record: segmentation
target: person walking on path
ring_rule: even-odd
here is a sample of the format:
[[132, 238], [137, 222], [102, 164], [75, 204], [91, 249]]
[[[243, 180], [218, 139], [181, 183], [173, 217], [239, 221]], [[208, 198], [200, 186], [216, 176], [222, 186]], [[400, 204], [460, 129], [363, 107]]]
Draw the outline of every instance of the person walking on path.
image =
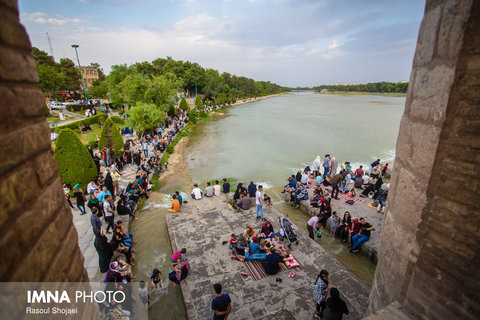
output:
[[214, 312], [213, 320], [227, 320], [232, 308], [230, 295], [226, 294], [222, 294], [222, 288], [221, 284], [217, 283], [215, 284], [214, 285], [214, 289], [217, 296], [212, 300], [212, 309]]
[[326, 301], [326, 307], [324, 311], [324, 320], [342, 320], [344, 314], [348, 315], [349, 311], [346, 304], [339, 296], [339, 292], [337, 288], [330, 288], [330, 297]]
[[[262, 221], [266, 221], [265, 217], [264, 219], [263, 206], [263, 194], [262, 196], [263, 186], [261, 185], [259, 185], [255, 195], [256, 199], [256, 217], [258, 220], [261, 216]], [[259, 215], [260, 212], [260, 217]]]

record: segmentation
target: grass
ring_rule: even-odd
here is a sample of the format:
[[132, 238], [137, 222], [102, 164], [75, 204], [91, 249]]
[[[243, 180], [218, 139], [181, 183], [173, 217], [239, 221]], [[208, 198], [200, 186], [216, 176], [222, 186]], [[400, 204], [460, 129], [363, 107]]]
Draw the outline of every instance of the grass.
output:
[[[227, 182], [230, 183], [230, 192], [235, 192], [237, 184], [238, 184], [237, 179], [231, 178], [226, 178]], [[215, 185], [215, 183], [216, 179], [214, 179], [207, 182], [210, 182], [211, 186]], [[222, 185], [223, 183], [223, 178], [221, 179], [219, 179], [219, 184]], [[246, 188], [245, 184], [244, 182], [244, 187]]]
[[159, 179], [159, 175], [158, 173], [154, 173], [152, 176], [151, 181], [152, 184], [151, 191], [154, 192], [159, 190], [161, 186], [160, 183]]
[[339, 91], [332, 91], [325, 94], [347, 95], [379, 95], [384, 96], [401, 97], [405, 97], [406, 95], [406, 93], [390, 93], [370, 92], [357, 92]]
[[81, 133], [81, 134], [77, 131], [75, 131], [78, 136], [80, 140], [83, 144], [86, 144], [92, 140], [95, 140], [97, 134], [100, 138], [102, 128], [98, 125], [100, 124], [92, 124], [89, 126], [93, 129], [90, 131], [85, 133]]
[[[60, 120], [58, 116], [50, 116], [46, 117], [48, 123], [51, 124], [55, 122], [60, 122]], [[66, 115], [65, 120], [68, 120], [72, 118], [73, 117], [67, 116]]]

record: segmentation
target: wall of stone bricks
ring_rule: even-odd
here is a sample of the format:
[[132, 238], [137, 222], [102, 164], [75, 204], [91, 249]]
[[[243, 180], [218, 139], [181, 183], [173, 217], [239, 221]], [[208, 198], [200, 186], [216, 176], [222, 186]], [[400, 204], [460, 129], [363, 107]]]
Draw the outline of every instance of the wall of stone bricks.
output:
[[30, 42], [25, 30], [19, 21], [17, 0], [0, 0], [0, 116], [0, 198], [0, 281], [75, 281], [79, 282], [88, 281], [87, 273], [83, 267], [83, 257], [77, 243], [77, 233], [72, 222], [72, 217], [64, 198], [57, 167], [50, 144], [49, 128], [44, 115], [45, 104], [43, 95], [37, 86], [38, 78]]
[[394, 170], [382, 234], [378, 263], [370, 299], [369, 312], [374, 312], [396, 301], [403, 305], [403, 309], [418, 318], [431, 319], [475, 319], [480, 313], [480, 295], [478, 289], [478, 267], [480, 263], [480, 154], [480, 22], [480, 1], [462, 0], [427, 0], [414, 59], [405, 111], [401, 123]]

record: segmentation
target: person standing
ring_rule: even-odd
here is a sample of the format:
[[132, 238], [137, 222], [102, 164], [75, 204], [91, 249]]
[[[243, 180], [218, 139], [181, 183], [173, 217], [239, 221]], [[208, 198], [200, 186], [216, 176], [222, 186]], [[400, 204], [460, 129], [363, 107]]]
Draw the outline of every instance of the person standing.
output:
[[333, 178], [334, 175], [336, 174], [338, 166], [338, 162], [336, 158], [334, 157], [331, 158], [331, 163], [330, 176]]
[[255, 197], [257, 189], [257, 187], [252, 180], [251, 182], [250, 180], [250, 184], [249, 184], [247, 189], [250, 196], [251, 197]]
[[94, 207], [92, 209], [92, 214], [90, 218], [90, 220], [92, 227], [93, 231], [95, 235], [99, 234], [102, 226], [102, 223], [99, 217], [98, 218], [99, 212], [100, 212], [98, 208]]
[[309, 235], [309, 236], [313, 241], [314, 239], [314, 230], [316, 230], [320, 217], [321, 219], [322, 214], [320, 213], [309, 219], [309, 220], [307, 223], [307, 228]]
[[115, 190], [112, 177], [110, 172], [110, 168], [107, 168], [106, 171], [107, 172], [105, 177], [104, 184], [112, 196], [116, 195], [115, 194]]
[[316, 310], [315, 319], [323, 319], [324, 314], [323, 314], [326, 307], [326, 302], [328, 291], [332, 288], [329, 285], [329, 274], [327, 270], [321, 270], [316, 280], [314, 285], [312, 286], [314, 298], [316, 302]]
[[119, 180], [121, 175], [120, 174], [117, 169], [111, 169], [111, 173], [110, 171], [112, 181], [114, 186], [114, 191], [113, 195], [119, 195], [119, 190], [120, 192], [119, 185]]
[[110, 204], [111, 196], [112, 195], [107, 195], [103, 204], [104, 211], [105, 215], [105, 220], [108, 224], [106, 231], [107, 235], [108, 234], [112, 233], [110, 231], [109, 233], [110, 227], [113, 231], [114, 227], [114, 212]]
[[330, 292], [330, 297], [326, 301], [326, 307], [324, 311], [324, 320], [342, 320], [344, 314], [348, 315], [349, 311], [346, 304], [339, 296], [339, 292], [337, 288], [331, 288], [329, 294]]
[[214, 289], [217, 296], [212, 300], [212, 310], [214, 311], [213, 320], [227, 320], [232, 308], [231, 301], [231, 300], [228, 294], [222, 294], [222, 288], [221, 284], [217, 283], [215, 284], [214, 285]]
[[[265, 217], [264, 219], [263, 208], [263, 194], [262, 196], [263, 186], [261, 185], [259, 185], [255, 195], [256, 201], [256, 217], [258, 220], [261, 216], [262, 221], [266, 221]], [[259, 215], [260, 212], [260, 217]]]
[[331, 164], [330, 155], [328, 154], [326, 154], [324, 159], [323, 162], [324, 173], [323, 175], [323, 179], [324, 181], [326, 177], [330, 171]]
[[340, 199], [338, 198], [339, 186], [341, 182], [342, 182], [344, 178], [342, 172], [340, 172], [333, 177], [332, 184], [332, 193], [331, 198]]

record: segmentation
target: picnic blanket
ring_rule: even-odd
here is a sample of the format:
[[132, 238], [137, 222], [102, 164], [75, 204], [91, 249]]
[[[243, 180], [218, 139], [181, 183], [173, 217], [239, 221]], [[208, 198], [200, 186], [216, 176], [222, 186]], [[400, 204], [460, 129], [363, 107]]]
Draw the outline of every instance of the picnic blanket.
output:
[[267, 275], [263, 266], [261, 262], [259, 261], [245, 261], [243, 262], [247, 270], [247, 272], [254, 280], [258, 280], [263, 278], [267, 276]]
[[347, 195], [343, 194], [339, 194], [338, 196], [341, 203], [346, 204], [346, 201], [349, 200], [354, 200], [354, 204], [351, 205], [358, 205], [364, 203], [365, 201], [366, 200], [357, 198], [353, 197], [354, 198], [348, 198]]

